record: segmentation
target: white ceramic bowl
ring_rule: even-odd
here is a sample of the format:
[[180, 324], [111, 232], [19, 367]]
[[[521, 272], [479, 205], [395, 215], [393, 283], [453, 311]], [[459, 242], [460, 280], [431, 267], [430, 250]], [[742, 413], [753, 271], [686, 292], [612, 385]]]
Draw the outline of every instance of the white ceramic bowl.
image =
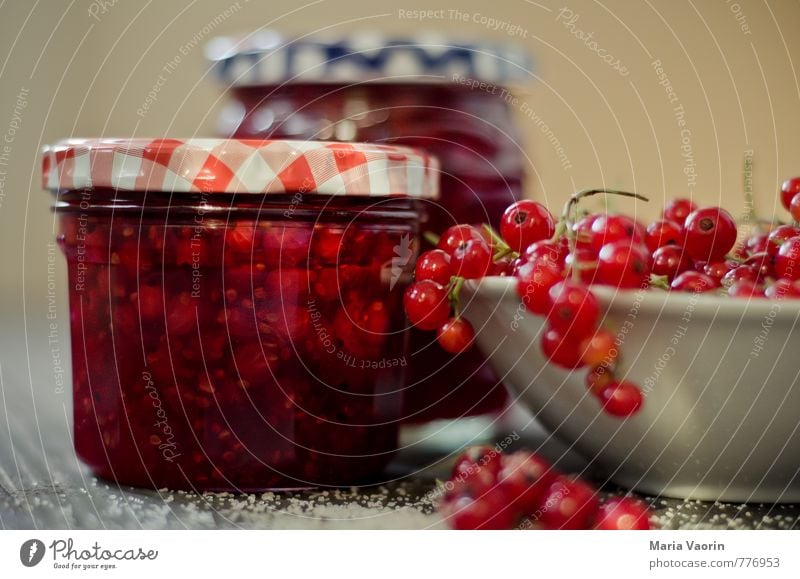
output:
[[708, 295], [593, 288], [604, 312], [603, 324], [621, 339], [621, 371], [644, 389], [645, 401], [639, 413], [625, 420], [603, 414], [597, 399], [588, 392], [585, 383], [586, 370], [566, 371], [546, 362], [540, 350], [539, 339], [544, 319], [524, 312], [512, 278], [486, 278], [464, 287], [465, 316], [475, 325], [479, 347], [518, 399], [551, 431], [592, 462], [598, 473], [627, 488], [671, 497], [748, 502], [799, 502], [800, 494], [800, 300], [777, 302], [762, 299], [744, 300]]

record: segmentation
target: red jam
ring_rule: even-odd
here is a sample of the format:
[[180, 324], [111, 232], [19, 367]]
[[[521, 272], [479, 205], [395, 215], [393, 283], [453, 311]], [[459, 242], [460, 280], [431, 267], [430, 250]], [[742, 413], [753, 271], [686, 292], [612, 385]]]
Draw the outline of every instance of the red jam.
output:
[[61, 239], [68, 259], [73, 348], [75, 443], [77, 453], [97, 475], [135, 486], [207, 489], [245, 489], [353, 484], [378, 474], [397, 447], [397, 422], [401, 416], [404, 371], [407, 366], [401, 282], [389, 289], [386, 266], [396, 255], [394, 247], [417, 235], [408, 201], [381, 210], [394, 215], [371, 215], [363, 205], [343, 201], [301, 217], [296, 209], [291, 221], [282, 218], [292, 199], [260, 201], [247, 208], [237, 201], [235, 214], [226, 203], [204, 208], [202, 225], [194, 223], [199, 211], [170, 205], [166, 196], [149, 194], [143, 212], [119, 210], [124, 201], [109, 191], [92, 191], [86, 208], [85, 192], [62, 194]]
[[208, 490], [245, 490], [373, 483], [397, 448], [398, 422], [402, 419], [405, 371], [409, 364], [402, 298], [417, 253], [419, 204], [412, 198], [310, 194], [256, 194], [140, 192], [98, 187], [58, 191], [59, 240], [68, 262], [74, 392], [74, 442], [77, 453], [95, 475], [129, 485], [157, 488]]
[[[223, 128], [242, 138], [303, 138], [351, 140], [409, 145], [427, 150], [438, 157], [442, 166], [440, 200], [427, 206], [430, 219], [423, 229], [438, 233], [456, 223], [491, 223], [496, 227], [505, 208], [521, 197], [524, 161], [518, 129], [509, 106], [499, 95], [453, 83], [429, 84], [414, 83], [405, 85], [373, 84], [342, 86], [327, 84], [286, 84], [279, 86], [233, 87], [234, 106], [244, 112], [233, 126]], [[412, 330], [412, 357], [407, 403], [407, 421], [414, 422], [495, 412], [501, 409], [508, 398], [505, 389], [484, 358], [474, 351], [456, 356], [444, 352], [426, 335]]]

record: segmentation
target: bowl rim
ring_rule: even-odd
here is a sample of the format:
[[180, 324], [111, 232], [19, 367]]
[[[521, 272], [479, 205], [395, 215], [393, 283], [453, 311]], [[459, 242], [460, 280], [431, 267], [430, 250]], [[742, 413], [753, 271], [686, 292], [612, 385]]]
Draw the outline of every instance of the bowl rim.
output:
[[[602, 306], [616, 309], [636, 309], [641, 313], [647, 312], [661, 316], [682, 316], [691, 308], [693, 317], [724, 318], [739, 319], [743, 317], [752, 318], [773, 318], [796, 319], [800, 312], [800, 299], [777, 300], [765, 298], [735, 298], [714, 293], [694, 293], [667, 291], [654, 288], [621, 289], [609, 286], [593, 285], [591, 289]], [[496, 300], [510, 295], [516, 302], [521, 301], [516, 292], [516, 279], [510, 276], [491, 276], [476, 280], [468, 280], [465, 286], [471, 293], [488, 297]]]

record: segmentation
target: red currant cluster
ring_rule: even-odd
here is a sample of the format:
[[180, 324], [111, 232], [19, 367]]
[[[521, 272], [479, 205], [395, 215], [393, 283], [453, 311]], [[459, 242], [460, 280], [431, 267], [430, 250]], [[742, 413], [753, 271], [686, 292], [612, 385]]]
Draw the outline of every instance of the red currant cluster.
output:
[[[552, 236], [555, 228], [553, 217], [545, 207], [533, 201], [525, 200], [514, 204], [505, 212], [501, 226], [502, 238], [486, 225], [483, 232], [470, 225], [454, 225], [447, 229], [438, 239], [433, 239], [437, 248], [422, 254], [416, 264], [415, 281], [406, 291], [404, 303], [407, 315], [412, 324], [421, 330], [437, 330], [437, 340], [443, 349], [451, 353], [458, 353], [466, 350], [474, 340], [474, 330], [470, 322], [459, 315], [459, 293], [464, 280], [481, 278], [490, 275], [511, 275], [517, 266], [519, 252], [533, 243]], [[450, 317], [451, 305], [456, 316]]]
[[689, 199], [676, 199], [667, 204], [662, 219], [647, 227], [647, 242], [652, 252], [653, 273], [665, 277], [673, 290], [696, 292], [724, 292], [733, 297], [743, 298], [764, 297], [773, 299], [800, 298], [800, 267], [796, 267], [800, 258], [800, 228], [797, 224], [800, 213], [800, 177], [784, 181], [781, 191], [781, 202], [792, 215], [794, 224], [766, 223], [758, 222], [751, 233], [738, 246], [736, 223], [729, 213], [717, 207], [698, 209]]
[[597, 490], [584, 481], [558, 472], [544, 459], [533, 453], [521, 451], [506, 455], [489, 446], [476, 446], [466, 450], [456, 461], [451, 479], [444, 484], [445, 491], [439, 504], [439, 511], [451, 527], [458, 530], [527, 528], [558, 529], [644, 530], [650, 529], [648, 507], [639, 501], [631, 498], [614, 498], [600, 504]]
[[438, 330], [438, 341], [446, 351], [456, 353], [467, 349], [474, 340], [474, 329], [459, 313], [459, 293], [464, 280], [493, 275], [513, 275], [518, 279], [517, 290], [527, 310], [548, 320], [540, 343], [547, 360], [566, 369], [588, 368], [587, 385], [609, 415], [627, 417], [637, 412], [644, 401], [639, 387], [628, 380], [617, 378], [621, 343], [613, 333], [599, 325], [601, 318], [600, 305], [588, 286], [596, 284], [628, 289], [655, 287], [693, 293], [726, 291], [732, 297], [800, 298], [800, 177], [784, 182], [780, 199], [796, 221], [791, 225], [771, 224], [767, 231], [762, 224], [736, 248], [737, 224], [731, 214], [719, 207], [698, 208], [691, 200], [678, 198], [666, 203], [661, 218], [645, 226], [628, 215], [597, 213], [576, 217], [580, 199], [600, 193], [645, 199], [637, 194], [596, 188], [574, 194], [567, 203], [557, 224], [546, 207], [532, 200], [521, 200], [506, 208], [498, 234], [486, 225], [482, 231], [466, 224], [449, 227], [436, 242], [438, 248], [422, 254], [416, 266], [416, 279], [405, 295], [405, 309], [411, 322], [422, 330]]
[[[603, 284], [625, 289], [649, 287], [651, 269], [650, 256], [646, 242], [648, 235], [644, 227], [629, 216], [612, 214], [590, 214], [574, 222], [570, 218], [581, 198], [598, 193], [611, 193], [642, 198], [638, 195], [608, 190], [590, 190], [575, 194], [565, 206], [556, 234], [552, 239], [539, 241], [525, 248], [515, 273], [518, 279], [517, 291], [529, 312], [546, 317], [547, 323], [541, 342], [543, 353], [553, 364], [570, 369], [588, 366], [587, 385], [592, 393], [597, 396], [606, 412], [612, 416], [626, 417], [638, 412], [643, 400], [640, 389], [630, 381], [617, 379], [615, 373], [618, 361], [620, 343], [610, 331], [599, 326], [601, 316], [598, 301], [589, 289], [588, 284]], [[507, 212], [513, 214], [513, 206]]]

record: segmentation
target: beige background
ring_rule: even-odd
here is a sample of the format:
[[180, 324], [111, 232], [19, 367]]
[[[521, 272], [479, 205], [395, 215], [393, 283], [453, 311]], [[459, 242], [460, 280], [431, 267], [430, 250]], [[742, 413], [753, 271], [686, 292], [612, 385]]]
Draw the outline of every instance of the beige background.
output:
[[[400, 3], [321, 0], [305, 4], [303, 0], [168, 2], [119, 0], [58, 2], [5, 2], [0, 9], [0, 137], [12, 137], [8, 147], [0, 211], [1, 290], [6, 309], [25, 310], [29, 317], [44, 318], [46, 294], [47, 244], [52, 238], [52, 215], [48, 210], [49, 196], [40, 189], [37, 152], [42, 144], [67, 136], [180, 136], [213, 134], [224, 95], [208, 74], [201, 47], [190, 49], [168, 78], [152, 109], [141, 119], [136, 113], [163, 67], [194, 38], [253, 30], [260, 26], [273, 26], [294, 34], [325, 28], [343, 32], [364, 28], [394, 32], [441, 30], [463, 39], [482, 37], [515, 40], [530, 48], [537, 60], [530, 85], [520, 96], [552, 131], [551, 137], [524, 115], [520, 115], [531, 159], [529, 193], [556, 208], [576, 188], [600, 185], [632, 188], [652, 196], [650, 206], [617, 203], [645, 218], [657, 214], [664, 198], [690, 193], [703, 203], [720, 203], [738, 214], [744, 210], [743, 161], [751, 150], [757, 210], [770, 216], [776, 208], [778, 184], [784, 177], [800, 173], [800, 89], [796, 70], [800, 48], [800, 3], [795, 1], [657, 0], [644, 1], [539, 0], [466, 1], [418, 0]], [[659, 59], [684, 110], [697, 180], [693, 186], [685, 174], [680, 128], [651, 62]], [[557, 19], [563, 7], [579, 17], [572, 27], [592, 34], [598, 46], [616, 57], [631, 72], [622, 77]], [[444, 17], [424, 22], [401, 18], [398, 10], [445, 9]], [[481, 23], [482, 16], [521, 27], [516, 37]], [[554, 137], [562, 144], [571, 168], [564, 169], [551, 142]], [[21, 121], [14, 116], [19, 91], [27, 90]], [[467, 15], [467, 22], [448, 18], [451, 7]], [[227, 9], [232, 14], [216, 26], [208, 25]]]

